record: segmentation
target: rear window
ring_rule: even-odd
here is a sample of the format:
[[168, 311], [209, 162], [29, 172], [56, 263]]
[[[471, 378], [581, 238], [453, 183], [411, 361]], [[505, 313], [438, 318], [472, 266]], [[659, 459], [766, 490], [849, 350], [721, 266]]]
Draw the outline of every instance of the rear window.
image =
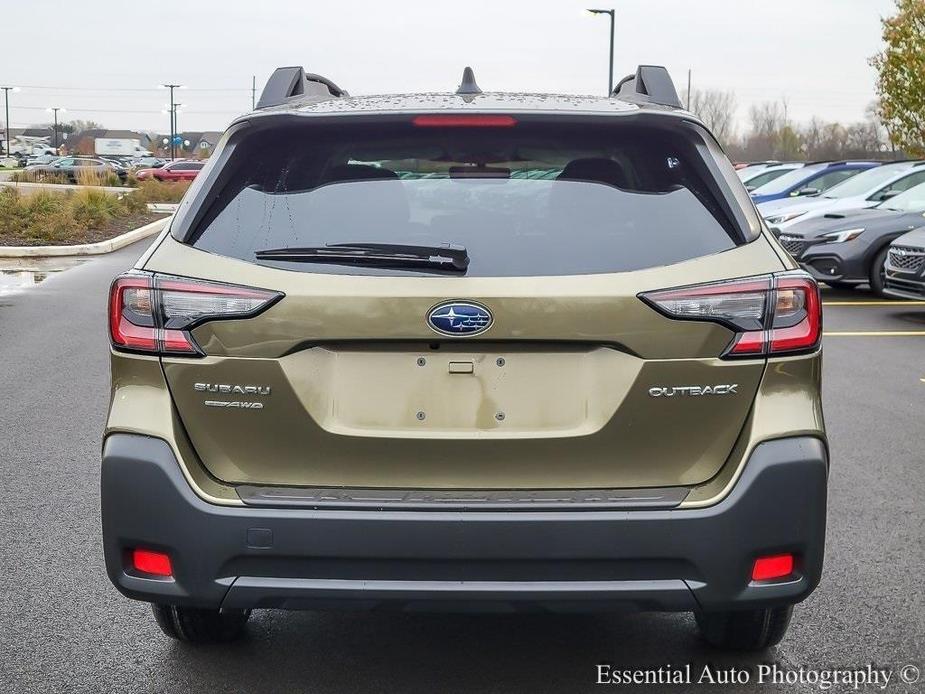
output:
[[251, 134], [237, 144], [208, 199], [214, 201], [186, 241], [210, 252], [290, 270], [321, 273], [394, 275], [419, 274], [427, 270], [255, 258], [260, 250], [366, 243], [465, 247], [469, 257], [468, 276], [560, 275], [617, 272], [670, 264], [730, 249], [745, 241], [717, 199], [723, 194], [696, 146], [694, 130], [615, 125], [570, 126], [523, 122], [510, 127], [416, 127], [409, 122], [385, 124], [313, 125], [279, 127]]

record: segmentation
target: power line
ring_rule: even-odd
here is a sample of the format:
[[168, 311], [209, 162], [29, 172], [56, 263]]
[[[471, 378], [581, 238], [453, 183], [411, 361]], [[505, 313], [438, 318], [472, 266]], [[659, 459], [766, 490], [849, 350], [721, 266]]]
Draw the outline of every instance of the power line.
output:
[[[78, 91], [126, 92], [157, 92], [162, 90], [156, 87], [148, 88], [95, 87], [62, 86], [44, 85], [18, 85], [23, 89], [57, 90]], [[240, 87], [228, 88], [207, 88], [185, 87], [185, 91], [222, 92], [242, 92], [251, 91], [247, 88]]]
[[[116, 113], [121, 114], [162, 114], [162, 110], [138, 110], [116, 109], [84, 108], [73, 106], [68, 106], [68, 110], [72, 112]], [[237, 114], [242, 110], [228, 109], [226, 110], [184, 110], [183, 113], [198, 115], [206, 115], [213, 114], [217, 115], [228, 114]], [[47, 108], [36, 106], [10, 106], [11, 110], [38, 110], [45, 111]]]

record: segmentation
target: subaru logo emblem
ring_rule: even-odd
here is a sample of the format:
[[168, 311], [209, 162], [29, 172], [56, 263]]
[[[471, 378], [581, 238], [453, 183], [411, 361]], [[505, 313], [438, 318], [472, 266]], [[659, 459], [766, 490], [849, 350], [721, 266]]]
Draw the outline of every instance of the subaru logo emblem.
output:
[[491, 312], [484, 306], [471, 302], [453, 301], [440, 304], [430, 310], [427, 316], [428, 325], [436, 332], [443, 335], [461, 336], [469, 336], [478, 334], [488, 330], [493, 320]]

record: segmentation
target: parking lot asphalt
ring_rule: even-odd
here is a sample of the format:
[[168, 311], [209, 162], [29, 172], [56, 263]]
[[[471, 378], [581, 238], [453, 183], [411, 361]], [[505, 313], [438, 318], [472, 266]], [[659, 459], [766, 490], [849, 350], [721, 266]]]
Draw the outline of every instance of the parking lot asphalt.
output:
[[[749, 684], [610, 688], [623, 691], [819, 692], [815, 684], [757, 684], [757, 664], [776, 663], [784, 670], [915, 666], [925, 669], [925, 304], [874, 302], [866, 291], [824, 292], [825, 317], [824, 395], [832, 458], [826, 565], [820, 588], [796, 610], [790, 632], [780, 648], [761, 655], [721, 656], [698, 642], [688, 615], [636, 614], [561, 616], [256, 612], [245, 641], [229, 646], [189, 647], [169, 641], [156, 629], [148, 606], [121, 598], [106, 578], [101, 549], [99, 507], [99, 453], [108, 395], [108, 350], [105, 309], [109, 279], [132, 264], [144, 249], [143, 243], [77, 265], [22, 292], [0, 296], [0, 386], [4, 395], [0, 416], [0, 549], [0, 692], [569, 692], [598, 690], [595, 665], [608, 662], [624, 670], [693, 664], [695, 675], [705, 665], [748, 670]], [[921, 692], [925, 684], [902, 684], [896, 672], [887, 692]]]

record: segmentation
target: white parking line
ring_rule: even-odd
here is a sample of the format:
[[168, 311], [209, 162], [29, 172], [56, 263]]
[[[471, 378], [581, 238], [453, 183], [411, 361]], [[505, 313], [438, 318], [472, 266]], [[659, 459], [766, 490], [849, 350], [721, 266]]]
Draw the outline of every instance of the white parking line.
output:
[[916, 305], [925, 307], [925, 301], [905, 300], [897, 301], [822, 301], [823, 306], [901, 306]]
[[911, 337], [916, 336], [925, 337], [925, 331], [843, 331], [827, 332], [823, 331], [823, 337], [864, 337], [868, 336], [891, 337]]

